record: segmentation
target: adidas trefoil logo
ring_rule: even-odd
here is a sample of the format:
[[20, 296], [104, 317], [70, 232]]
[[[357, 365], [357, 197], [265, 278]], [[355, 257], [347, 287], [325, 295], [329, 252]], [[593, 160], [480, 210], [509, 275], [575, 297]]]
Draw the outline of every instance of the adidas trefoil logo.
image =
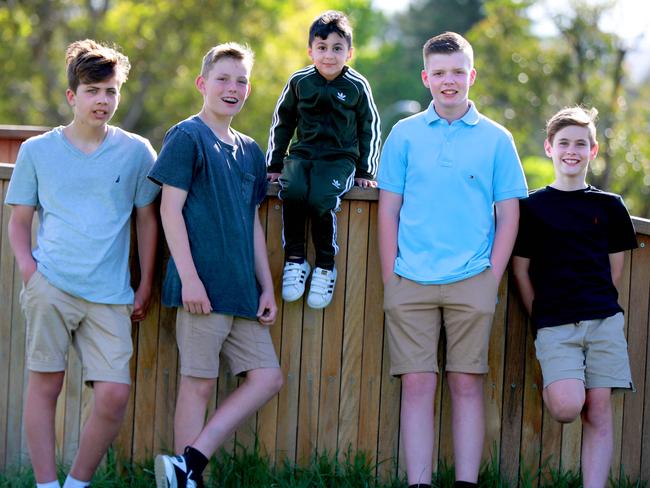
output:
[[346, 100], [346, 94], [345, 94], [342, 92], [337, 92], [336, 96], [339, 100], [344, 101]]
[[341, 187], [341, 185], [338, 179], [333, 179], [332, 182], [332, 184], [335, 188], [340, 189]]

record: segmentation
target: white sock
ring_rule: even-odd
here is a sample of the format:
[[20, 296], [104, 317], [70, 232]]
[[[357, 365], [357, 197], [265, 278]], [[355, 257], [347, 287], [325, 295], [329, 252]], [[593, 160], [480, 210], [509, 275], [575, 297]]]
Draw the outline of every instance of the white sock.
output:
[[90, 485], [90, 481], [81, 481], [76, 479], [69, 474], [66, 479], [64, 483], [63, 488], [85, 488], [89, 486]]
[[38, 488], [61, 488], [60, 484], [59, 484], [58, 480], [55, 480], [50, 482], [44, 483], [37, 483], [36, 486]]

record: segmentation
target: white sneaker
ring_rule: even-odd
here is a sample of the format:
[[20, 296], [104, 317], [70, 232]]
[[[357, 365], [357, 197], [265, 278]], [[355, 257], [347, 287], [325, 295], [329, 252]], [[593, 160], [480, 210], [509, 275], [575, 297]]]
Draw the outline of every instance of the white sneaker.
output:
[[298, 300], [304, 293], [307, 277], [310, 271], [310, 265], [306, 260], [302, 263], [286, 262], [284, 266], [282, 284], [282, 296], [283, 300], [290, 302]]
[[337, 274], [336, 269], [328, 270], [318, 267], [313, 270], [307, 302], [310, 307], [316, 309], [321, 309], [326, 307], [332, 300]]

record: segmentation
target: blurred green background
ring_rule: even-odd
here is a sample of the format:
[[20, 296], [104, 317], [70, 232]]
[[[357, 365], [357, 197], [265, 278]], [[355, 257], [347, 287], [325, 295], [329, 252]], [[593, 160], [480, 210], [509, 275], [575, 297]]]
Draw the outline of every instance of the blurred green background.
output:
[[69, 42], [87, 37], [117, 44], [132, 61], [130, 80], [123, 86], [121, 106], [112, 122], [147, 137], [157, 150], [168, 127], [200, 110], [202, 99], [193, 84], [203, 55], [214, 44], [232, 40], [249, 44], [256, 53], [252, 93], [242, 113], [233, 122], [234, 127], [252, 136], [265, 150], [272, 111], [289, 74], [310, 62], [306, 51], [308, 26], [319, 12], [332, 8], [347, 12], [353, 25], [355, 53], [351, 64], [369, 80], [381, 114], [384, 138], [397, 120], [429, 104], [430, 97], [420, 80], [422, 44], [430, 37], [447, 29], [464, 34], [474, 46], [478, 78], [470, 94], [480, 110], [512, 131], [532, 189], [550, 183], [553, 169], [543, 152], [544, 121], [562, 106], [579, 103], [599, 109], [598, 138], [601, 146], [600, 155], [592, 165], [589, 182], [600, 188], [622, 194], [632, 215], [650, 218], [650, 73], [632, 75], [630, 63], [638, 43], [601, 29], [602, 19], [616, 3], [568, 0], [560, 11], [547, 13], [554, 34], [540, 34], [532, 15], [535, 0], [412, 0], [406, 9], [390, 13], [365, 0], [156, 0], [131, 1], [121, 0], [0, 0], [0, 123], [55, 126], [70, 121], [70, 111], [65, 101], [64, 50]]

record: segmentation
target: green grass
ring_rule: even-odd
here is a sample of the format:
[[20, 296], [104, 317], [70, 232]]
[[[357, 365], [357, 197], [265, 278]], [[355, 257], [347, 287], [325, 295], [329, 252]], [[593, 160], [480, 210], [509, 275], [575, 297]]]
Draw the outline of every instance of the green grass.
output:
[[[389, 480], [382, 480], [375, 476], [375, 465], [362, 453], [346, 452], [339, 460], [337, 455], [325, 453], [314, 456], [308, 466], [299, 466], [286, 462], [275, 466], [255, 448], [250, 451], [238, 445], [236, 456], [224, 452], [211, 462], [205, 473], [206, 486], [224, 488], [405, 488], [406, 480], [395, 477]], [[580, 475], [574, 472], [547, 470], [550, 474], [542, 475], [542, 469], [532, 473], [523, 468], [519, 484], [504, 479], [499, 475], [498, 461], [494, 459], [482, 467], [480, 477], [480, 486], [484, 488], [578, 488], [582, 486]], [[111, 450], [106, 462], [93, 478], [92, 488], [150, 488], [155, 486], [152, 460], [141, 464], [118, 463]], [[31, 469], [22, 468], [0, 472], [0, 488], [33, 488], [35, 484]], [[454, 476], [453, 466], [442, 464], [434, 475], [432, 485], [437, 488], [453, 488]], [[610, 480], [609, 488], [647, 488], [647, 482], [632, 480], [622, 472], [619, 480]], [[59, 470], [59, 479], [64, 480], [66, 470], [61, 466]]]

